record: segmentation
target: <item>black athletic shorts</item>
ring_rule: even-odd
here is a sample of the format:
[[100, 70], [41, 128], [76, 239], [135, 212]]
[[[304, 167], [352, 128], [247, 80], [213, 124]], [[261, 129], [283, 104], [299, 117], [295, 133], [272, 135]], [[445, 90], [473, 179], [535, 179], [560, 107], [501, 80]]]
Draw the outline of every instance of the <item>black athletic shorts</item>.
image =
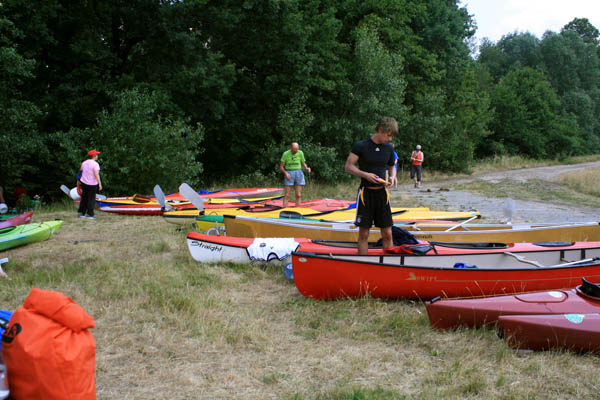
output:
[[378, 189], [371, 189], [364, 187], [360, 187], [357, 196], [357, 210], [355, 220], [355, 225], [361, 227], [371, 228], [373, 224], [377, 227], [382, 228], [386, 228], [393, 225], [393, 221], [392, 217], [389, 192], [386, 188]]

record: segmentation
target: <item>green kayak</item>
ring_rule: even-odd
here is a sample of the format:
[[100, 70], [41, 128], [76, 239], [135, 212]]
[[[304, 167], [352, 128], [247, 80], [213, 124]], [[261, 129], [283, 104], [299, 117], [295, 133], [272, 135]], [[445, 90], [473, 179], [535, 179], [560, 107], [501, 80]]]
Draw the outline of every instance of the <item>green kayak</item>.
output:
[[0, 229], [0, 251], [26, 244], [46, 240], [56, 232], [63, 222], [57, 219], [56, 221], [52, 221], [7, 227], [7, 228]]

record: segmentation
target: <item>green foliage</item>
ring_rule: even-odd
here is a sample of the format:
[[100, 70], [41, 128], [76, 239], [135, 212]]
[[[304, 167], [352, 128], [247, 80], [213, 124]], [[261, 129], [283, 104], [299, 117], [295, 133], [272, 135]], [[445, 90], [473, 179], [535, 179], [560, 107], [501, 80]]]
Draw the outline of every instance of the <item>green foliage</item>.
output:
[[[542, 73], [526, 67], [509, 72], [497, 85], [492, 96], [492, 105], [495, 109], [496, 117], [491, 125], [493, 133], [490, 137], [493, 143], [488, 143], [488, 151], [498, 150], [510, 155], [521, 154], [535, 158], [540, 158], [557, 155], [549, 152], [553, 150], [558, 151], [565, 155], [573, 153], [577, 146], [576, 137], [570, 136], [574, 133], [568, 129], [573, 127], [569, 120], [571, 117], [560, 113], [558, 97]], [[552, 147], [547, 146], [552, 143]]]
[[32, 199], [27, 195], [26, 194], [22, 194], [18, 199], [16, 202], [16, 207], [17, 213], [22, 213], [33, 209], [34, 207], [34, 203]]
[[365, 23], [357, 28], [355, 32], [354, 54], [351, 71], [352, 81], [352, 88], [349, 96], [349, 109], [354, 111], [348, 116], [355, 131], [353, 135], [353, 140], [359, 140], [368, 132], [373, 131], [374, 125], [372, 121], [376, 122], [385, 116], [394, 116], [402, 124], [406, 119], [406, 108], [403, 103], [406, 83], [403, 77], [402, 56], [386, 49], [380, 40], [376, 28], [373, 24]]
[[176, 188], [180, 183], [185, 181], [193, 185], [197, 183], [195, 179], [202, 170], [202, 164], [196, 159], [203, 136], [203, 129], [200, 125], [194, 128], [181, 119], [173, 118], [161, 112], [166, 100], [164, 95], [156, 92], [148, 93], [134, 89], [116, 94], [109, 110], [103, 112], [99, 118], [96, 126], [75, 132], [79, 142], [87, 144], [83, 149], [94, 147], [102, 153], [100, 157], [101, 169], [105, 190], [111, 193], [151, 193], [153, 188], [157, 183], [166, 188]]
[[[484, 156], [499, 154], [522, 154], [534, 157], [556, 157], [563, 158], [570, 155], [600, 152], [600, 95], [600, 75], [598, 37], [598, 30], [585, 19], [576, 19], [564, 26], [560, 33], [546, 32], [541, 41], [529, 34], [513, 34], [504, 36], [497, 44], [486, 41], [481, 47], [478, 63], [494, 79], [494, 86], [487, 85], [495, 112], [489, 126], [493, 133], [489, 140], [483, 141], [478, 145], [479, 153]], [[528, 73], [525, 67], [532, 69]]]
[[250, 186], [280, 178], [277, 171], [280, 154], [294, 141], [301, 143], [317, 180], [331, 181], [349, 178], [342, 167], [353, 142], [370, 135], [381, 116], [393, 116], [401, 123], [396, 145], [399, 154], [407, 154], [417, 142], [425, 147], [427, 168], [465, 172], [476, 157], [523, 153], [533, 157], [556, 156], [600, 151], [600, 79], [598, 31], [586, 18], [575, 18], [558, 33], [548, 32], [541, 40], [528, 33], [506, 34], [497, 44], [484, 40], [476, 60], [469, 58], [476, 23], [459, 1], [419, 0], [203, 0], [160, 2], [107, 0], [103, 2], [3, 0], [0, 7], [0, 140], [10, 151], [0, 159], [0, 183], [57, 195], [59, 183], [73, 184], [75, 170], [89, 147], [99, 147], [107, 191], [117, 194], [149, 191], [156, 182], [174, 189], [182, 180], [208, 185], [241, 176]]
[[0, 159], [0, 185], [8, 185], [12, 187], [27, 185], [26, 177], [37, 174], [37, 166], [35, 162], [36, 154], [43, 148], [43, 144], [36, 132], [36, 121], [40, 114], [39, 109], [24, 97], [22, 92], [24, 83], [34, 79], [33, 70], [34, 61], [23, 56], [15, 42], [23, 34], [11, 21], [0, 16], [0, 88], [0, 111], [0, 140], [3, 150]]
[[576, 18], [567, 24], [562, 28], [561, 33], [567, 31], [573, 31], [586, 42], [598, 46], [600, 43], [599, 39], [600, 35], [600, 31], [595, 27], [591, 24], [587, 18]]

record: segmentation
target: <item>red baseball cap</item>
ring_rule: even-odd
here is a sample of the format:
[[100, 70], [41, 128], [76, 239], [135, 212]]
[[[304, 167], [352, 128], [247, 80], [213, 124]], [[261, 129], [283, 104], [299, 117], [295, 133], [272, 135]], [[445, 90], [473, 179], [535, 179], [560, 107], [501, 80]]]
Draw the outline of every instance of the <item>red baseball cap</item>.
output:
[[88, 154], [90, 156], [92, 156], [100, 154], [100, 152], [94, 149], [93, 149], [89, 151]]

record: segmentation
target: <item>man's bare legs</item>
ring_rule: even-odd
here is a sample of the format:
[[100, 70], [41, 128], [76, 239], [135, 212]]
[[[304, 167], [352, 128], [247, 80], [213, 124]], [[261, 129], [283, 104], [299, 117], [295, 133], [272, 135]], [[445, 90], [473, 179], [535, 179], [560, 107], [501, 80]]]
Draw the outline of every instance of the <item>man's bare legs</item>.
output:
[[295, 188], [295, 203], [296, 207], [299, 207], [301, 204], [301, 198], [302, 186], [300, 185], [296, 185]]
[[283, 207], [287, 207], [291, 191], [292, 186], [290, 186], [286, 185], [285, 187], [284, 185], [284, 190], [285, 190], [283, 202]]

